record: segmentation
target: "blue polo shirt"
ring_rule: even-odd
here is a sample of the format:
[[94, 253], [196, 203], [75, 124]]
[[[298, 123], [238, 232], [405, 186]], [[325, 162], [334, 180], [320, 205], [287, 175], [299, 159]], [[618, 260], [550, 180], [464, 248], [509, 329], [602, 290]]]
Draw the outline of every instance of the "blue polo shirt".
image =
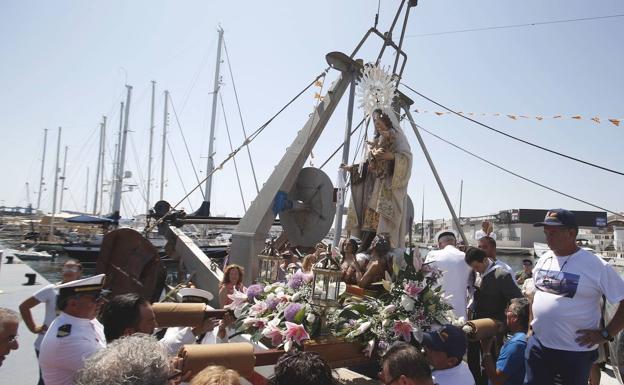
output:
[[522, 332], [517, 332], [503, 345], [496, 363], [496, 369], [504, 373], [509, 376], [508, 380], [504, 383], [507, 385], [522, 385], [525, 377], [525, 350], [527, 345], [526, 338], [526, 333]]

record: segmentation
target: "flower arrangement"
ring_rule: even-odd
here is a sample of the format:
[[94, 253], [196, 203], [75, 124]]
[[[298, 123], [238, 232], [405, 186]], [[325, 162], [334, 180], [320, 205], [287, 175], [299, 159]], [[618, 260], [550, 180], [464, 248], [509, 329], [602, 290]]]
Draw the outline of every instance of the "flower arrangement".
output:
[[[408, 260], [406, 270], [395, 271], [394, 281], [387, 275], [384, 285], [385, 291], [379, 296], [352, 297], [347, 294], [342, 294], [340, 311], [327, 313], [327, 327], [335, 336], [366, 344], [366, 352], [370, 356], [374, 350], [382, 353], [395, 341], [421, 341], [422, 333], [431, 329], [432, 325], [453, 322], [451, 307], [446, 301], [437, 282], [441, 274], [439, 270], [427, 264], [421, 265], [419, 260], [417, 265]], [[233, 302], [225, 307], [233, 310], [237, 319], [235, 326], [238, 333], [250, 334], [252, 341], [256, 342], [264, 338], [270, 341], [273, 347], [289, 350], [294, 347], [300, 349], [305, 341], [318, 335], [321, 329], [321, 310], [311, 305], [312, 281], [312, 274], [297, 272], [288, 276], [288, 281], [253, 285], [247, 288], [245, 293], [236, 291], [229, 297]]]
[[381, 354], [395, 341], [403, 341], [410, 342], [414, 339], [421, 342], [423, 332], [430, 330], [433, 325], [452, 322], [453, 316], [451, 311], [452, 307], [448, 304], [437, 282], [441, 275], [441, 271], [427, 264], [422, 265], [418, 263], [419, 270], [409, 261], [405, 270], [398, 271], [395, 281], [387, 276], [383, 286], [388, 291], [377, 298], [371, 297], [345, 299], [343, 310], [336, 313], [331, 322], [335, 335], [341, 336], [350, 341], [359, 341], [366, 345], [366, 353], [370, 356], [376, 348]]
[[261, 284], [255, 284], [248, 287], [244, 293], [236, 291], [228, 297], [233, 301], [226, 308], [232, 309], [237, 319], [235, 324], [236, 332], [250, 334], [252, 341], [257, 342], [264, 338], [270, 340], [272, 345], [277, 348], [283, 347], [287, 351], [294, 347], [300, 348], [305, 340], [318, 334], [320, 327], [320, 320], [318, 309], [313, 308], [310, 303], [312, 275], [299, 272], [290, 275], [287, 282], [277, 282], [265, 285]]

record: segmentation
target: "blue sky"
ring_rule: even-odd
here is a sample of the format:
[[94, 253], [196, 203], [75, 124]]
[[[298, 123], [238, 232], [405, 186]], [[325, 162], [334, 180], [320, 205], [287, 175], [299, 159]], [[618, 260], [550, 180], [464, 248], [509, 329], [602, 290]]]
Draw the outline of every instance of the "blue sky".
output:
[[[268, 2], [198, 1], [4, 1], [0, 2], [0, 117], [3, 149], [0, 153], [0, 204], [26, 205], [25, 182], [30, 182], [31, 201], [36, 202], [44, 127], [50, 129], [45, 174], [47, 188], [42, 197], [42, 209], [51, 209], [57, 126], [63, 126], [62, 146], [69, 145], [65, 209], [81, 210], [85, 203], [86, 168], [95, 174], [99, 120], [103, 114], [109, 117], [106, 169], [110, 173], [118, 119], [119, 102], [125, 98], [125, 82], [134, 86], [126, 166], [134, 175], [130, 182], [139, 185], [137, 191], [124, 194], [124, 216], [143, 213], [149, 126], [150, 80], [157, 81], [155, 159], [152, 202], [159, 189], [163, 91], [169, 89], [194, 163], [202, 176], [205, 171], [217, 39], [216, 26], [222, 24], [247, 131], [255, 130], [326, 67], [325, 54], [333, 50], [350, 53], [374, 19], [378, 1], [278, 1]], [[421, 0], [411, 14], [404, 46], [409, 56], [404, 82], [452, 108], [467, 112], [536, 115], [582, 115], [584, 120], [515, 120], [491, 116], [478, 119], [505, 132], [604, 166], [620, 170], [624, 127], [603, 122], [607, 118], [624, 118], [624, 79], [622, 75], [624, 18], [618, 18], [418, 37], [422, 34], [485, 27], [621, 14], [624, 8], [620, 1], [526, 1], [522, 2]], [[621, 195], [624, 178], [565, 160], [507, 139], [457, 117], [413, 113], [418, 123], [435, 133], [520, 174], [612, 210], [624, 211]], [[460, 180], [464, 181], [463, 215], [484, 215], [510, 208], [592, 208], [511, 177], [424, 134], [424, 138], [453, 202], [458, 204]], [[312, 89], [270, 125], [250, 147], [260, 185], [267, 178], [315, 105]], [[448, 211], [409, 126], [405, 126], [415, 156], [409, 191], [420, 217], [420, 201], [425, 190], [425, 217], [449, 217]], [[176, 203], [196, 182], [173, 112], [170, 117], [169, 143], [180, 171], [179, 177], [167, 151], [165, 199]], [[213, 205], [215, 214], [240, 215], [244, 212], [231, 162], [214, 176]], [[342, 141], [346, 112], [346, 97], [317, 143], [311, 163], [319, 167]], [[222, 67], [225, 111], [235, 147], [243, 141], [227, 61]], [[245, 151], [237, 157], [247, 206], [256, 194]], [[230, 152], [222, 113], [219, 109], [215, 161], [220, 162]], [[381, 0], [380, 30], [386, 29], [399, 1]], [[364, 47], [360, 57], [366, 61], [375, 58], [379, 40]], [[441, 110], [406, 91], [419, 110]], [[181, 205], [188, 211], [198, 207], [202, 199], [198, 192]], [[339, 155], [323, 169], [335, 180]], [[604, 118], [600, 126], [588, 120], [595, 115]], [[89, 197], [89, 211], [93, 200], [91, 183]], [[361, 119], [362, 111], [356, 110], [355, 121]]]

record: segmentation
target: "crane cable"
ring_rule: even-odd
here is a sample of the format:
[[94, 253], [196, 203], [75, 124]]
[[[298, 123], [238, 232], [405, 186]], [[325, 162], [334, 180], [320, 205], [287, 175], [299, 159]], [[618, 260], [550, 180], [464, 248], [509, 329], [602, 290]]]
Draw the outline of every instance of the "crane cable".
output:
[[511, 135], [464, 115], [459, 113], [440, 103], [424, 95], [402, 82], [400, 83], [402, 85], [419, 96], [456, 115], [472, 122], [497, 133], [525, 144], [556, 155], [571, 160], [612, 173], [624, 176], [624, 172], [622, 172], [602, 166], [574, 157], [562, 153], [543, 146], [541, 146], [523, 139]]

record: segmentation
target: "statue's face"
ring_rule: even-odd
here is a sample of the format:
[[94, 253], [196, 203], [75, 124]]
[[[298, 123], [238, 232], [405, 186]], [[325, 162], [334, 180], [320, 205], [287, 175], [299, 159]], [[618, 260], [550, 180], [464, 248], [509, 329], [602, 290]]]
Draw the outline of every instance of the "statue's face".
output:
[[381, 133], [383, 132], [387, 132], [389, 129], [381, 118], [379, 113], [374, 113], [373, 115], [373, 119], [376, 130]]

